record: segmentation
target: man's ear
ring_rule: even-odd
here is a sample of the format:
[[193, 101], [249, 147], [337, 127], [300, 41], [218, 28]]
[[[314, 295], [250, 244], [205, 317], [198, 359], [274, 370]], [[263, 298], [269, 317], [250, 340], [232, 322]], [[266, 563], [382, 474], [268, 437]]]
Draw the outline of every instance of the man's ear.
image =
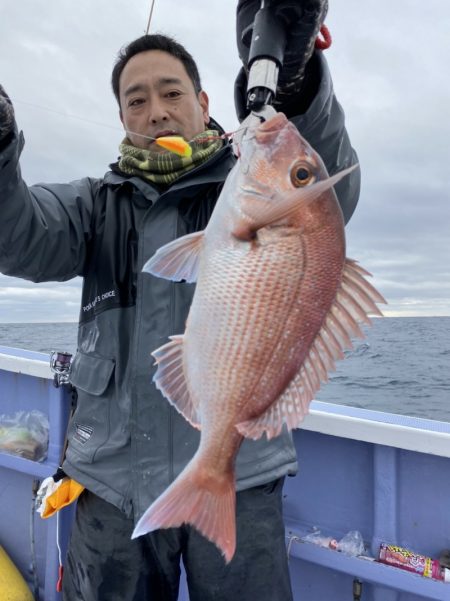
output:
[[207, 93], [203, 90], [201, 90], [198, 95], [198, 99], [202, 109], [203, 115], [203, 119], [206, 126], [208, 124], [210, 119], [209, 114], [209, 99]]

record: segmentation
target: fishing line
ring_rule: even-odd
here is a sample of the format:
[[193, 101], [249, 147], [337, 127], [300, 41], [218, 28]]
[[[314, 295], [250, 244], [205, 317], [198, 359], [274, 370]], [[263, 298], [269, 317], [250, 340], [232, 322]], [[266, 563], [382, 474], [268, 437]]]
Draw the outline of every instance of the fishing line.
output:
[[151, 141], [157, 140], [153, 137], [152, 137], [129, 130], [125, 130], [121, 128], [108, 124], [107, 124], [90, 119], [67, 113], [54, 109], [31, 103], [22, 100], [14, 99], [14, 104], [20, 104], [48, 112], [53, 113], [66, 118], [78, 120], [89, 124], [104, 127], [110, 129], [114, 131], [123, 132], [133, 135], [145, 138]]
[[150, 12], [147, 25], [146, 34], [147, 36], [149, 33], [149, 32], [152, 16], [155, 3], [155, 0], [152, 0], [150, 11]]
[[[114, 131], [124, 132], [130, 135], [137, 136], [152, 141], [156, 141], [156, 138], [135, 132], [97, 121], [72, 114], [63, 112], [56, 109], [50, 108], [40, 105], [21, 100], [15, 98], [13, 101], [15, 104], [19, 104], [51, 113], [53, 113], [66, 118], [78, 120], [90, 124], [110, 129]], [[206, 136], [202, 138], [198, 138], [196, 142], [204, 142], [216, 139], [227, 139], [231, 138], [236, 134], [249, 128], [245, 126], [231, 132], [227, 132], [223, 134], [215, 136]], [[188, 144], [194, 140], [189, 140]]]
[[99, 122], [89, 119], [68, 113], [63, 112], [58, 110], [27, 102], [22, 100], [14, 99], [13, 102], [15, 104], [20, 104], [41, 110], [59, 115], [65, 117], [77, 120], [107, 128], [118, 131], [122, 131], [120, 128], [107, 124]]

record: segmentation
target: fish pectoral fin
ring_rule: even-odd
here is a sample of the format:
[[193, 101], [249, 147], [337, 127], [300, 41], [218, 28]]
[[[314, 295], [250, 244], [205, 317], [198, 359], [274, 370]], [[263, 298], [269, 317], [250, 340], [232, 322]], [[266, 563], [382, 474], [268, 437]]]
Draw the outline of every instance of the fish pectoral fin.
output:
[[188, 389], [184, 373], [183, 362], [183, 344], [184, 336], [179, 335], [170, 337], [170, 341], [153, 352], [152, 355], [155, 359], [157, 370], [153, 378], [153, 380], [156, 386], [175, 409], [195, 428], [200, 429], [201, 420], [198, 412], [198, 408], [194, 402]]
[[253, 419], [235, 425], [240, 434], [248, 438], [257, 439], [266, 433], [268, 440], [280, 434], [284, 423], [289, 430], [299, 427], [308, 411], [310, 403], [322, 382], [328, 381], [328, 372], [335, 370], [335, 361], [344, 358], [344, 350], [352, 347], [351, 337], [365, 337], [359, 325], [363, 323], [370, 325], [369, 314], [382, 315], [376, 303], [386, 303], [382, 295], [366, 280], [365, 276], [370, 274], [358, 265], [356, 261], [346, 258], [341, 284], [337, 292], [336, 297], [300, 369], [280, 397], [261, 415]]
[[299, 203], [307, 203], [311, 202], [328, 190], [357, 167], [359, 165], [356, 164], [326, 179], [295, 190], [287, 194], [281, 194], [273, 201], [253, 203], [242, 208], [246, 216], [246, 222], [244, 225], [252, 230], [256, 230], [270, 225], [287, 218], [298, 210]]
[[156, 252], [146, 263], [143, 268], [144, 271], [163, 278], [174, 281], [179, 281], [183, 280], [187, 282], [192, 283], [197, 281], [200, 255], [203, 247], [204, 231], [189, 234], [179, 238], [159, 248]]

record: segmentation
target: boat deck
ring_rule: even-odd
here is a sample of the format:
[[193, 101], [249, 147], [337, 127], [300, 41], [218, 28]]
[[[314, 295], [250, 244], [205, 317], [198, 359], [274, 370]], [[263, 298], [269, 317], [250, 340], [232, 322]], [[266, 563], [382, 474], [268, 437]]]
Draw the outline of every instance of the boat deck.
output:
[[[426, 578], [395, 568], [302, 541], [303, 537], [314, 529], [338, 540], [349, 531], [359, 530], [370, 552], [375, 556], [381, 542], [394, 543], [433, 557], [450, 546], [450, 424], [314, 401], [302, 429], [293, 432], [301, 469], [296, 477], [287, 479], [284, 491], [286, 536], [295, 601], [352, 600], [354, 580], [362, 582], [362, 601], [422, 601], [428, 599], [450, 601], [450, 584]], [[31, 560], [30, 527], [33, 482], [53, 474], [59, 464], [70, 401], [64, 388], [54, 388], [47, 355], [0, 346], [0, 413], [9, 414], [19, 410], [39, 409], [48, 415], [50, 423], [50, 440], [47, 460], [39, 463], [0, 453], [0, 541], [28, 581], [33, 582], [29, 570]], [[60, 596], [56, 591], [58, 556], [56, 545], [56, 517], [45, 521], [36, 516], [34, 532], [37, 568], [42, 601], [59, 601]], [[73, 511], [68, 507], [61, 512], [59, 525], [63, 554], [67, 543]], [[179, 600], [188, 601], [186, 584], [183, 579]]]

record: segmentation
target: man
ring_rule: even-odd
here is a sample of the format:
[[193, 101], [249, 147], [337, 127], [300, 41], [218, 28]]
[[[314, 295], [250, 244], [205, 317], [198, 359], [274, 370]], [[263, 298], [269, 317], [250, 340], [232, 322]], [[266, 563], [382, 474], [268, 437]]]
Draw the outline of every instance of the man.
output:
[[[24, 141], [15, 124], [12, 106], [4, 90], [0, 88], [0, 271], [34, 281], [65, 280], [78, 275], [84, 278], [77, 353], [72, 363], [71, 380], [78, 393], [77, 409], [69, 425], [64, 471], [87, 488], [79, 498], [62, 587], [65, 601], [176, 601], [178, 592], [181, 556], [186, 570], [191, 601], [227, 601], [234, 598], [285, 601], [291, 599], [281, 506], [283, 476], [296, 474], [297, 462], [291, 439], [286, 432], [274, 440], [244, 441], [237, 459], [237, 551], [227, 566], [216, 547], [188, 526], [157, 531], [131, 541], [134, 525], [153, 500], [161, 494], [186, 465], [198, 446], [199, 434], [162, 398], [152, 383], [151, 353], [172, 335], [183, 331], [194, 287], [142, 274], [142, 264], [169, 240], [205, 228], [226, 177], [236, 160], [229, 145], [210, 133], [222, 131], [209, 114], [209, 104], [194, 61], [182, 46], [162, 35], [141, 37], [122, 50], [113, 71], [112, 82], [126, 136], [120, 148], [121, 158], [102, 179], [87, 178], [67, 184], [25, 186], [17, 163]], [[334, 96], [326, 64], [319, 53], [312, 54], [312, 45], [325, 12], [324, 1], [317, 0], [312, 26], [306, 20], [292, 24], [285, 71], [280, 80], [280, 106], [323, 157], [331, 174], [357, 161], [345, 130], [342, 112]], [[351, 216], [359, 194], [359, 172], [354, 172], [336, 187], [346, 220]], [[238, 3], [238, 46], [245, 66], [248, 52], [240, 34], [251, 24], [260, 3], [246, 0]], [[182, 158], [162, 150], [153, 139], [177, 134], [192, 142], [192, 158]], [[244, 68], [236, 88], [239, 114], [245, 113], [242, 94], [247, 76]]]

